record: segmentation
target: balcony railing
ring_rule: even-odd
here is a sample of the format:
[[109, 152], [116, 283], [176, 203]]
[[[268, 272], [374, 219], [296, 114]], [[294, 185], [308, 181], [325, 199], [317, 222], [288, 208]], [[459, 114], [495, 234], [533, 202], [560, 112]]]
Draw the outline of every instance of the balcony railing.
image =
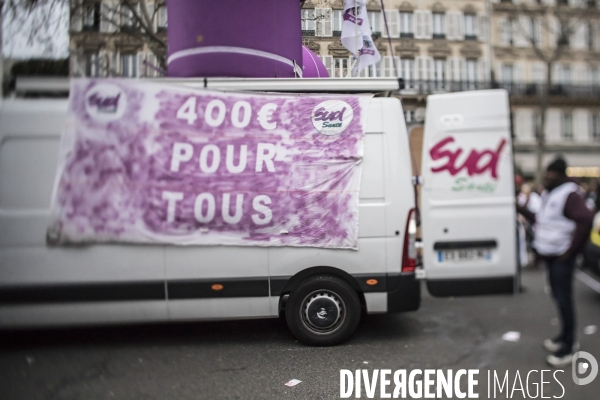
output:
[[[547, 91], [550, 96], [564, 96], [576, 98], [585, 98], [600, 99], [600, 85], [596, 84], [590, 84], [586, 85], [582, 84], [551, 84]], [[499, 82], [498, 86], [507, 90], [511, 95], [518, 96], [542, 96], [546, 91], [546, 84], [536, 83], [526, 83], [504, 82]]]
[[404, 88], [403, 92], [406, 94], [427, 94], [476, 90], [490, 89], [492, 86], [490, 82], [475, 82], [463, 81], [446, 81], [412, 80], [404, 80]]
[[[488, 89], [495, 88], [501, 88], [505, 89], [513, 96], [540, 96], [545, 93], [545, 84], [531, 83], [498, 82], [480, 81], [441, 81], [419, 80], [404, 80], [404, 94], [431, 94], [438, 93]], [[548, 93], [551, 96], [564, 96], [576, 98], [600, 99], [600, 85], [576, 85], [554, 84], [550, 86]]]

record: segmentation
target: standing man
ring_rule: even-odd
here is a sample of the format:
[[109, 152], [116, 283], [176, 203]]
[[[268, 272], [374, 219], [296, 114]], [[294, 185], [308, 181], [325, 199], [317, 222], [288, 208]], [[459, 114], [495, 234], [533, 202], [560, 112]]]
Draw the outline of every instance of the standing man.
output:
[[561, 319], [561, 332], [555, 339], [546, 339], [543, 344], [546, 349], [554, 354], [547, 356], [547, 362], [554, 367], [559, 368], [565, 367], [571, 363], [575, 338], [575, 312], [573, 290], [573, 280], [575, 265], [575, 257], [582, 249], [590, 232], [593, 216], [592, 212], [587, 208], [579, 187], [576, 183], [570, 181], [566, 174], [567, 163], [562, 159], [558, 158], [548, 165], [544, 180], [545, 189], [542, 195], [542, 205], [535, 215], [523, 207], [518, 207], [518, 211], [530, 220], [535, 223], [535, 233], [534, 246], [542, 261], [546, 263], [553, 297], [556, 301]]

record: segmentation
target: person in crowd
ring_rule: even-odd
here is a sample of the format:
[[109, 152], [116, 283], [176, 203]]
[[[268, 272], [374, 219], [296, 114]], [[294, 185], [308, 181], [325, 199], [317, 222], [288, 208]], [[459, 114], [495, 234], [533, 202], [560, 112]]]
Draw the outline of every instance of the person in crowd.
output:
[[545, 189], [541, 197], [542, 201], [540, 209], [535, 215], [525, 207], [518, 207], [518, 211], [535, 224], [535, 233], [534, 246], [539, 256], [547, 265], [549, 281], [553, 297], [557, 305], [561, 319], [561, 333], [553, 339], [546, 339], [543, 344], [546, 349], [552, 353], [546, 359], [549, 364], [556, 368], [563, 368], [571, 363], [575, 341], [575, 313], [573, 289], [573, 280], [576, 256], [582, 249], [591, 229], [593, 214], [586, 206], [581, 191], [580, 186], [570, 180], [566, 174], [567, 164], [563, 159], [558, 158], [547, 166], [544, 181]]
[[596, 189], [593, 185], [594, 183], [593, 181], [591, 182], [582, 182], [581, 185], [582, 189], [583, 187], [584, 195], [583, 195], [586, 205], [590, 210], [595, 211], [597, 198], [596, 195]]
[[529, 184], [525, 183], [521, 187], [520, 193], [517, 198], [517, 201], [520, 207], [525, 207], [534, 214], [537, 213], [541, 206], [541, 198], [539, 194], [535, 192]]
[[593, 181], [592, 185], [592, 189], [595, 193], [595, 212], [600, 212], [600, 180], [597, 179]]
[[[519, 215], [518, 218], [519, 240], [519, 257], [521, 265], [525, 266], [529, 265], [529, 261], [528, 250], [534, 251], [532, 244], [534, 236], [534, 232], [533, 225], [523, 216]], [[520, 187], [520, 190], [517, 197], [517, 202], [518, 206], [526, 208], [533, 214], [537, 213], [541, 205], [541, 197], [534, 191], [532, 189], [531, 185], [527, 183], [523, 183]], [[537, 257], [533, 264], [534, 268], [538, 266]]]
[[521, 190], [521, 188], [524, 183], [524, 178], [522, 175], [518, 174], [516, 174], [514, 180], [515, 178], [515, 194], [518, 196]]
[[599, 275], [600, 275], [600, 211], [598, 211], [594, 218], [593, 225], [591, 230], [589, 239], [586, 244], [583, 252], [584, 256], [584, 267], [590, 268], [591, 271]]

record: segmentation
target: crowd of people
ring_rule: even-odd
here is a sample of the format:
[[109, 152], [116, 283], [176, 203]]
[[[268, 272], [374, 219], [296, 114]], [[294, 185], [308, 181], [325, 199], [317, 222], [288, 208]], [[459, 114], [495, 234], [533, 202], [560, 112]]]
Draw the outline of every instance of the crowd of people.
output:
[[[582, 252], [582, 267], [600, 275], [600, 178], [592, 178], [587, 180], [575, 179], [569, 179], [567, 180], [579, 185], [578, 192], [583, 199], [587, 209], [594, 213], [593, 225]], [[541, 196], [545, 189], [544, 185], [540, 183], [528, 182], [521, 176], [517, 175], [515, 179], [515, 186], [517, 190], [517, 206], [525, 209], [534, 214], [538, 212], [542, 205], [542, 198]], [[523, 215], [519, 214], [519, 226], [522, 233], [522, 244], [519, 249], [522, 250], [520, 260], [522, 266], [532, 266], [537, 267], [541, 264], [532, 245], [534, 237], [534, 224]]]
[[573, 354], [577, 349], [573, 281], [580, 254], [584, 254], [583, 265], [600, 275], [600, 191], [598, 181], [579, 182], [567, 176], [567, 163], [561, 158], [557, 158], [547, 166], [542, 185], [526, 184], [521, 177], [516, 177], [517, 195], [517, 209], [519, 216], [521, 265], [529, 265], [529, 253], [533, 254], [533, 265], [545, 264], [548, 274], [549, 284], [561, 318], [561, 333], [555, 337], [544, 341], [543, 346], [551, 353], [547, 358], [548, 363], [557, 368], [562, 368], [571, 363]]

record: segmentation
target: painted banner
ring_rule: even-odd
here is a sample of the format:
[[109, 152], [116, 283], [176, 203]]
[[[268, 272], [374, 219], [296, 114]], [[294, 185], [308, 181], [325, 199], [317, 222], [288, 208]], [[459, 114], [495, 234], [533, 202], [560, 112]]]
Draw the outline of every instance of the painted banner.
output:
[[67, 119], [61, 140], [61, 151], [52, 202], [52, 218], [47, 234], [49, 243], [124, 242], [188, 245], [304, 246], [357, 250], [358, 222], [358, 199], [364, 148], [364, 131], [369, 95], [259, 94], [187, 89], [173, 84], [121, 79], [72, 79]]

